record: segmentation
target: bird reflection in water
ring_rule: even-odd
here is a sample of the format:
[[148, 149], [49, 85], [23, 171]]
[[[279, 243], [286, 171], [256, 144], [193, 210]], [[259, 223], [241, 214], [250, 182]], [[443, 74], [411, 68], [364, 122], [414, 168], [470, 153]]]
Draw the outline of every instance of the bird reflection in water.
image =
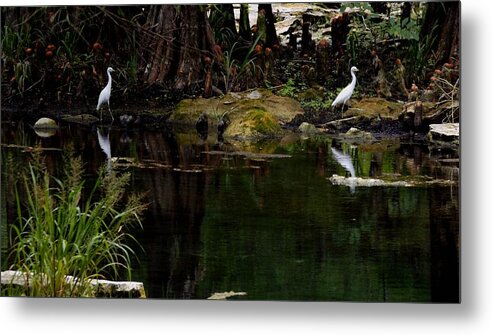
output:
[[107, 159], [106, 167], [108, 172], [111, 170], [111, 163], [112, 163], [110, 139], [109, 136], [111, 128], [107, 128], [107, 132], [106, 134], [104, 128], [100, 127], [97, 127], [97, 132], [98, 142]]
[[331, 150], [334, 158], [346, 171], [350, 173], [350, 178], [349, 182], [350, 192], [353, 193], [355, 192], [355, 181], [356, 175], [354, 166], [352, 160], [351, 156], [342, 152], [341, 148], [335, 148], [336, 144], [334, 140]]

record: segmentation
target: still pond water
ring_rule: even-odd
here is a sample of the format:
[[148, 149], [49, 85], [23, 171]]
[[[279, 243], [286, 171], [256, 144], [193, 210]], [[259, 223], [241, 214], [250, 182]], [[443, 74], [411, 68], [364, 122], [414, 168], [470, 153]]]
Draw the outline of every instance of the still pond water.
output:
[[[28, 156], [20, 149], [9, 145], [31, 146], [41, 142], [43, 147], [62, 149], [71, 144], [84, 160], [88, 176], [94, 176], [100, 167], [108, 163], [108, 155], [114, 159], [111, 167], [132, 172], [131, 189], [147, 193], [150, 205], [143, 219], [143, 229], [133, 232], [145, 250], [138, 255], [139, 261], [134, 263], [133, 280], [144, 282], [148, 298], [204, 299], [216, 292], [236, 291], [248, 293], [233, 299], [271, 300], [459, 302], [459, 202], [458, 157], [451, 154], [431, 154], [426, 146], [389, 141], [357, 146], [338, 142], [330, 138], [303, 138], [290, 134], [282, 139], [252, 144], [219, 143], [212, 134], [205, 140], [192, 131], [179, 133], [166, 130], [128, 130], [65, 125], [49, 138], [39, 137], [30, 126], [19, 124], [2, 124], [2, 161], [23, 160]], [[363, 177], [378, 177], [390, 175], [423, 176], [457, 181], [453, 186], [417, 187], [359, 187], [333, 186], [327, 178], [334, 174], [351, 175], [337, 160], [334, 149], [352, 159], [355, 175]], [[48, 163], [55, 172], [61, 167], [62, 150], [46, 151]], [[2, 199], [4, 209], [6, 196], [3, 188]]]

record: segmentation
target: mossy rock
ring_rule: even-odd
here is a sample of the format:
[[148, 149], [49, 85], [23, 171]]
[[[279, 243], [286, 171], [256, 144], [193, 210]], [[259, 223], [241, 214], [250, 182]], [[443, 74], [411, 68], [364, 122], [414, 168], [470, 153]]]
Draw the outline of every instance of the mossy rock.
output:
[[89, 114], [82, 114], [78, 115], [63, 115], [62, 120], [69, 123], [73, 123], [85, 125], [91, 125], [97, 122], [99, 122], [99, 118], [93, 115]]
[[314, 88], [310, 88], [298, 94], [298, 98], [301, 100], [322, 100], [324, 97], [324, 93], [322, 90]]
[[[195, 125], [200, 113], [204, 112], [208, 116], [209, 124], [209, 129], [215, 128], [220, 117], [226, 114], [230, 122], [223, 136], [250, 139], [277, 136], [281, 131], [281, 126], [290, 122], [298, 115], [304, 112], [299, 102], [291, 98], [278, 96], [266, 89], [258, 89], [252, 92], [231, 93], [221, 97], [188, 99], [180, 101], [170, 116], [169, 121], [176, 124]], [[255, 98], [249, 98], [254, 95]]]
[[253, 139], [278, 136], [281, 132], [281, 128], [277, 119], [263, 108], [253, 108], [246, 112], [243, 118], [239, 119], [234, 119], [225, 131], [224, 136], [227, 136], [236, 138]]
[[214, 105], [219, 105], [220, 103], [217, 99], [213, 98], [209, 99], [197, 98], [195, 99], [184, 99], [179, 102], [175, 109], [171, 114], [169, 121], [176, 123], [184, 124], [189, 125], [194, 125], [202, 111], [206, 113], [208, 117], [210, 123], [217, 123], [217, 118], [211, 117], [213, 115], [219, 112], [219, 110], [214, 110]]
[[314, 125], [307, 122], [303, 122], [298, 128], [299, 131], [304, 134], [310, 135], [317, 134], [320, 132]]
[[352, 107], [344, 113], [344, 117], [357, 116], [361, 116], [367, 119], [372, 119], [379, 116], [387, 120], [397, 120], [404, 106], [400, 103], [391, 101], [381, 98], [372, 97], [370, 98], [365, 98], [358, 101], [352, 103]]

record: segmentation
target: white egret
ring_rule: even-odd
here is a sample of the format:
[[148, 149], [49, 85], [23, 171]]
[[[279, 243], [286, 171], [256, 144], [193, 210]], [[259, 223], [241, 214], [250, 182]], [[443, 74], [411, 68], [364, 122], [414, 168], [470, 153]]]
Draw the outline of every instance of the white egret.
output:
[[356, 83], [356, 79], [355, 72], [359, 71], [356, 66], [352, 66], [351, 69], [351, 73], [352, 79], [351, 83], [347, 86], [341, 91], [333, 102], [331, 106], [335, 108], [340, 105], [342, 105], [342, 116], [345, 103], [349, 100], [353, 93]]
[[[107, 72], [108, 78], [108, 82], [104, 89], [100, 93], [97, 106], [96, 111], [100, 111], [99, 110], [103, 104], [107, 103], [108, 107], [112, 120], [114, 120], [110, 107], [110, 98], [112, 81], [111, 72], [113, 72], [114, 71], [112, 67], [108, 67]], [[101, 121], [102, 119], [102, 111], [101, 109], [100, 116]]]

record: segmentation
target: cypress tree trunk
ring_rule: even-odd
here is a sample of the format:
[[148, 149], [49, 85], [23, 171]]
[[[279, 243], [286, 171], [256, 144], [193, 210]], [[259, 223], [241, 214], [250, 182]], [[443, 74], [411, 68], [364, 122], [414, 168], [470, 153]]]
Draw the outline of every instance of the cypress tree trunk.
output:
[[263, 42], [266, 47], [272, 47], [279, 44], [278, 37], [276, 33], [275, 24], [275, 17], [274, 17], [271, 4], [258, 4], [258, 21], [257, 25], [258, 27], [258, 31], [260, 31], [260, 12], [264, 15], [265, 25], [265, 36]]
[[432, 48], [437, 54], [436, 65], [440, 66], [454, 58], [459, 62], [459, 31], [460, 9], [460, 2], [428, 2], [420, 34], [421, 38], [430, 35], [434, 37], [434, 41]]
[[234, 35], [238, 35], [235, 22], [234, 9], [232, 4], [218, 4], [211, 7], [210, 20], [213, 21], [220, 22], [223, 28], [228, 28]]
[[247, 4], [241, 4], [240, 7], [240, 13], [239, 30], [239, 34], [243, 39], [247, 41], [251, 41], [252, 37], [250, 24], [249, 19], [249, 9], [248, 11], [249, 5]]
[[146, 23], [142, 30], [142, 38], [140, 43], [146, 64], [142, 64], [145, 70], [143, 79], [150, 84], [161, 82], [169, 82], [172, 88], [179, 91], [189, 88], [203, 79], [204, 71], [203, 61], [205, 56], [213, 57], [213, 36], [204, 7], [195, 5], [155, 5], [150, 8]]
[[232, 4], [218, 4], [213, 6], [212, 4], [209, 18], [209, 22], [213, 25], [213, 29], [215, 34], [216, 42], [220, 45], [223, 50], [229, 50], [232, 46], [238, 39], [238, 34], [235, 22], [234, 9]]

